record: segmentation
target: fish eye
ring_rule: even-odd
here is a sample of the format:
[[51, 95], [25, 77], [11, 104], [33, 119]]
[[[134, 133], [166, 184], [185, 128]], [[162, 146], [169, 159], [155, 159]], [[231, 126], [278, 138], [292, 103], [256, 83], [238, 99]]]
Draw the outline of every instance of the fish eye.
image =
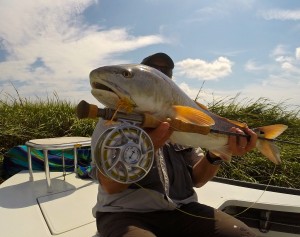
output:
[[122, 75], [126, 78], [131, 78], [133, 76], [132, 72], [128, 70], [124, 70], [122, 73]]

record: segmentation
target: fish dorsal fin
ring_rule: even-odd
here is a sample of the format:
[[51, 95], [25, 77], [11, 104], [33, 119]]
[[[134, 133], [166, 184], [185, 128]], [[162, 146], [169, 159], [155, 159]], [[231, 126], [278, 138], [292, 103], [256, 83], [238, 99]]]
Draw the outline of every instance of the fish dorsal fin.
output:
[[237, 127], [246, 128], [248, 127], [246, 123], [241, 122], [233, 120], [227, 119], [225, 118], [228, 122], [233, 123], [233, 124], [239, 126]]
[[209, 116], [203, 112], [200, 111], [191, 107], [186, 106], [182, 106], [176, 105], [177, 106], [173, 106], [173, 111], [174, 109], [176, 119], [178, 119], [182, 121], [187, 123], [191, 123], [196, 124], [202, 126], [211, 126], [215, 124], [214, 120]]
[[[241, 128], [246, 128], [248, 127], [246, 123], [241, 122], [233, 120], [231, 120], [216, 114], [214, 114], [215, 119], [216, 118], [220, 118], [222, 120], [226, 121], [235, 125]], [[209, 109], [200, 103], [195, 101], [199, 107], [207, 111], [209, 111]]]
[[199, 102], [195, 101], [196, 104], [201, 108], [207, 111], [209, 111], [209, 109], [204, 105]]
[[288, 126], [281, 124], [273, 124], [275, 125], [271, 125], [257, 128], [254, 130], [257, 130], [261, 133], [257, 135], [261, 136], [260, 135], [264, 137], [264, 138], [273, 139], [277, 137], [285, 131], [288, 127]]
[[[232, 124], [239, 126], [237, 127], [245, 128], [248, 126], [246, 125], [248, 124], [237, 121], [232, 120], [222, 117], [218, 115], [215, 115], [218, 117], [231, 123], [234, 123]], [[209, 109], [204, 105], [197, 101], [194, 102], [200, 107], [200, 108], [204, 110], [209, 111]]]

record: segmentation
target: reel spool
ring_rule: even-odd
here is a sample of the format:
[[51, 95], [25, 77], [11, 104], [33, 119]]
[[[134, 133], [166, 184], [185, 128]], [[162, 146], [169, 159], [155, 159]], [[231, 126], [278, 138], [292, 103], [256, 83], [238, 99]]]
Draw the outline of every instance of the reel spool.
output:
[[128, 184], [136, 182], [145, 177], [151, 169], [154, 159], [154, 148], [151, 140], [147, 133], [142, 129], [136, 126], [128, 124], [121, 124], [120, 126], [108, 128], [98, 139], [94, 153], [95, 161], [98, 169], [106, 176], [120, 183]]

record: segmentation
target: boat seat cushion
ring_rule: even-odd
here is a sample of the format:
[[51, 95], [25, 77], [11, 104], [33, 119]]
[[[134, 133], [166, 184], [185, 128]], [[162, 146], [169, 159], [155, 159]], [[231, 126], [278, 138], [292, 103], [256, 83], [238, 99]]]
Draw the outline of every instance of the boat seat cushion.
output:
[[[4, 174], [5, 178], [8, 178], [22, 170], [28, 170], [27, 145], [19, 145], [14, 147], [7, 151], [4, 155], [3, 166]], [[49, 150], [48, 153], [49, 165], [50, 171], [63, 171], [63, 166], [62, 157], [64, 154], [65, 162], [65, 171], [68, 172], [74, 171], [74, 152], [71, 148], [70, 150], [64, 150], [63, 152], [60, 150]], [[91, 151], [90, 147], [77, 148], [77, 159], [78, 163], [77, 172], [80, 178], [89, 178], [88, 173], [91, 168], [90, 166], [91, 158]], [[44, 170], [44, 158], [43, 151], [39, 150], [31, 149], [32, 159], [32, 166], [33, 170]]]

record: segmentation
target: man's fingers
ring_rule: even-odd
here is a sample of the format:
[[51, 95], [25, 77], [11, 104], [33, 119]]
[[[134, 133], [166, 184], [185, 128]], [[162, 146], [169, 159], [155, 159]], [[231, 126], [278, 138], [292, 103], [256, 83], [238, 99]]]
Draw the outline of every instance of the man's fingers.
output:
[[246, 151], [249, 151], [256, 147], [257, 138], [257, 134], [255, 132], [248, 128], [246, 128], [245, 131], [246, 134], [249, 135], [250, 135], [250, 140], [248, 140], [246, 147]]
[[228, 142], [230, 150], [232, 151], [233, 155], [243, 155], [247, 152], [253, 149], [256, 145], [257, 135], [251, 129], [247, 128], [243, 131], [241, 129], [233, 127], [233, 128], [230, 129], [230, 132], [233, 132], [239, 134], [246, 134], [250, 136], [250, 139], [246, 137], [240, 136], [229, 136]]
[[153, 129], [150, 129], [152, 130], [148, 132], [148, 136], [149, 135], [151, 139], [155, 149], [156, 149], [164, 145], [165, 143], [169, 138], [172, 133], [172, 131], [170, 128], [170, 124], [167, 122], [162, 122], [157, 128]]

